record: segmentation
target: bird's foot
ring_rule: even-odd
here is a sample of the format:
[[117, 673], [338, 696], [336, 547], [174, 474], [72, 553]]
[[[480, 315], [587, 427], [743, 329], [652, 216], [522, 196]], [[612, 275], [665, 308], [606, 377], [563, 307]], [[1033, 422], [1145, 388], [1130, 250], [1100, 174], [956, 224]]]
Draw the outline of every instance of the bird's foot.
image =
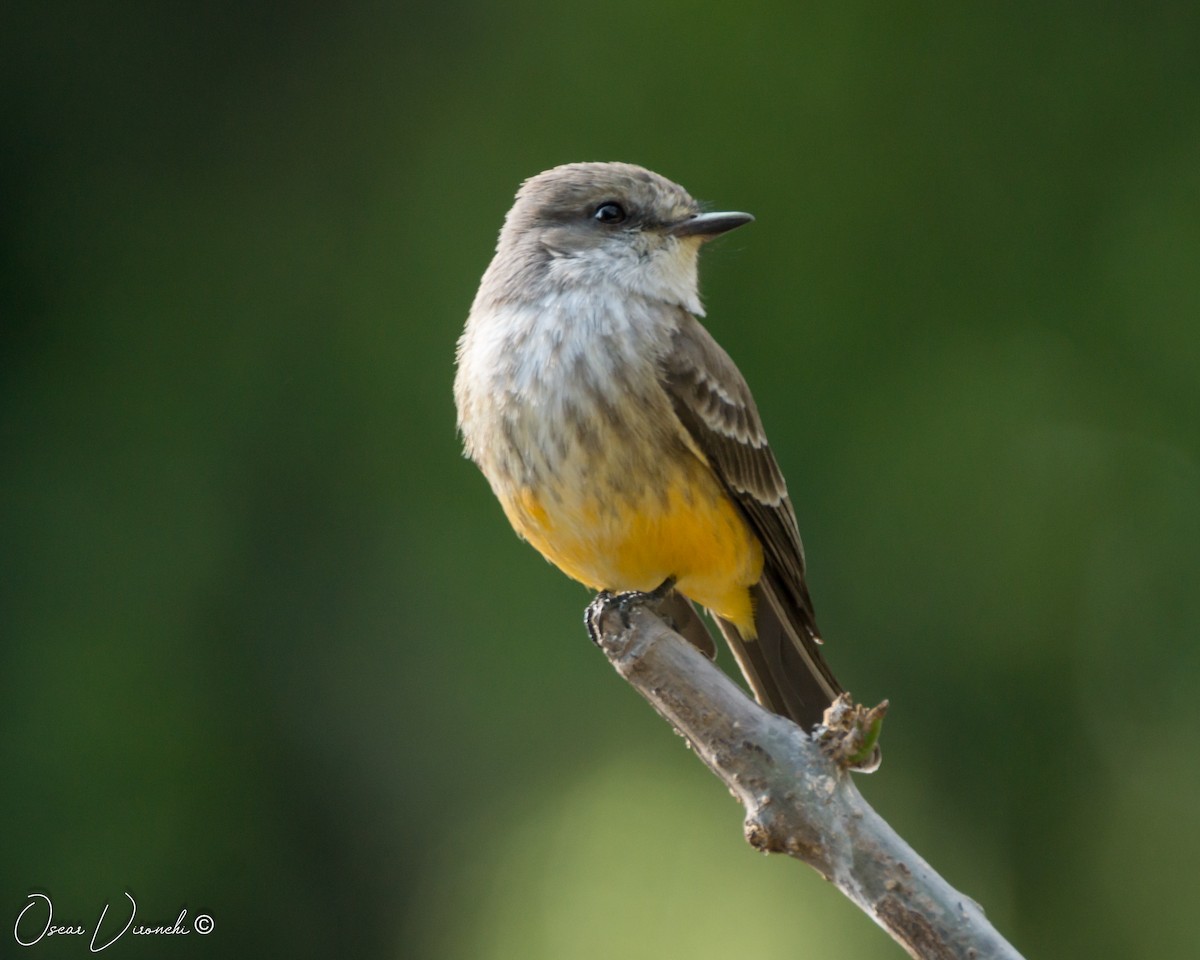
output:
[[820, 748], [839, 768], [871, 772], [879, 767], [881, 760], [879, 742], [883, 720], [888, 708], [886, 700], [871, 709], [855, 702], [843, 692], [825, 712], [822, 723], [814, 729], [813, 736]]
[[627, 591], [621, 592], [601, 591], [585, 609], [585, 624], [592, 642], [599, 646], [603, 632], [602, 621], [607, 614], [614, 613], [620, 617], [622, 625], [627, 630], [630, 626], [630, 614], [635, 607], [647, 606], [654, 610], [664, 601], [674, 588], [676, 578], [670, 577], [652, 591]]

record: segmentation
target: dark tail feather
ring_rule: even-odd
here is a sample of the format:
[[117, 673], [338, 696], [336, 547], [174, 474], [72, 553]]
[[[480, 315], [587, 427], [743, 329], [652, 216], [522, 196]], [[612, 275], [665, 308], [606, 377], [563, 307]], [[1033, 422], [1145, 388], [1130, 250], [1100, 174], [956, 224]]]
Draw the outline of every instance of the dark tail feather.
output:
[[752, 589], [755, 605], [755, 620], [758, 636], [748, 640], [729, 622], [718, 620], [719, 626], [758, 701], [775, 713], [791, 718], [808, 732], [821, 722], [825, 710], [842, 691], [822, 655], [816, 639], [815, 626], [809, 611], [795, 609], [795, 605], [778, 586], [769, 573]]

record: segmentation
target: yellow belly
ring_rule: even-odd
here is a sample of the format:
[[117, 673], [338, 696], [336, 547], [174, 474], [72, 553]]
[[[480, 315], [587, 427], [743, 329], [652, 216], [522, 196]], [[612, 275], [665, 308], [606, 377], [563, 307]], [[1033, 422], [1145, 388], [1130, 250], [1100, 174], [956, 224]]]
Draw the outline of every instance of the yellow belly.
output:
[[577, 498], [526, 488], [500, 500], [515, 530], [565, 573], [594, 589], [650, 591], [672, 576], [679, 592], [734, 624], [748, 636], [754, 636], [753, 611], [749, 589], [761, 577], [763, 562], [761, 545], [705, 463], [696, 459], [678, 465], [658, 489], [631, 499], [626, 495], [603, 498], [595, 490]]

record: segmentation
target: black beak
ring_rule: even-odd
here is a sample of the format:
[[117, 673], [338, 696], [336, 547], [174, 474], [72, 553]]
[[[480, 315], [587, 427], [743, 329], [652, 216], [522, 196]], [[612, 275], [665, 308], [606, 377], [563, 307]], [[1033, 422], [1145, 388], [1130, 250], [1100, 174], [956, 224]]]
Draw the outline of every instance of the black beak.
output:
[[666, 232], [670, 235], [677, 237], [699, 236], [708, 239], [751, 222], [755, 219], [751, 214], [740, 212], [714, 212], [698, 214], [669, 227]]

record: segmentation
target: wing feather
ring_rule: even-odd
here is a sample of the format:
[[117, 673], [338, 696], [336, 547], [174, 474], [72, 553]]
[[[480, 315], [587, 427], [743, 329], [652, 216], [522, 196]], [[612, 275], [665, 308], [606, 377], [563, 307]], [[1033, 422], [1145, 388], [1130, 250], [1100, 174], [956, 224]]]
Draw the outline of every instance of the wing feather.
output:
[[662, 379], [675, 411], [697, 450], [702, 454], [738, 504], [750, 526], [763, 544], [767, 565], [796, 608], [800, 626], [811, 640], [820, 641], [805, 580], [805, 561], [796, 519], [779, 466], [770, 448], [750, 388], [730, 357], [695, 318], [688, 314], [681, 320], [669, 352], [662, 360]]

